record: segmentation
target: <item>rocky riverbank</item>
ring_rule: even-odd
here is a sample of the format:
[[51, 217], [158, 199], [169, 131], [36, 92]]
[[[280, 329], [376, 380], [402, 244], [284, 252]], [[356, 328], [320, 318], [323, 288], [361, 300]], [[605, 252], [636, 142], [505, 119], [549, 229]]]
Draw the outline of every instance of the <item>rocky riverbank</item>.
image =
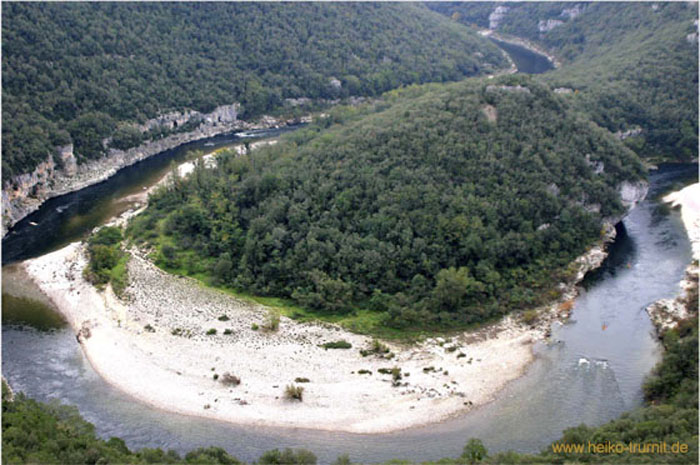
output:
[[686, 269], [685, 275], [679, 284], [680, 290], [678, 297], [667, 299], [662, 299], [648, 306], [646, 310], [659, 335], [668, 329], [676, 327], [679, 321], [689, 317], [698, 310], [698, 283], [700, 268], [699, 264], [700, 258], [700, 183], [696, 183], [681, 190], [670, 194], [664, 197], [663, 201], [670, 204], [672, 208], [680, 207], [682, 220], [691, 243], [692, 251], [692, 261]]
[[[131, 283], [125, 300], [118, 300], [109, 289], [99, 292], [81, 277], [86, 262], [84, 245], [77, 242], [56, 252], [25, 262], [23, 266], [40, 288], [55, 302], [72, 326], [93, 366], [108, 382], [141, 401], [166, 410], [245, 424], [310, 428], [367, 433], [391, 431], [438, 421], [491, 400], [506, 383], [518, 377], [533, 358], [531, 345], [544, 335], [540, 329], [524, 326], [514, 317], [474, 333], [465, 333], [449, 338], [432, 338], [409, 348], [386, 342], [376, 354], [362, 355], [360, 349], [373, 349], [372, 339], [347, 332], [336, 325], [300, 323], [282, 317], [277, 330], [265, 330], [269, 310], [204, 286], [191, 279], [175, 277], [157, 268], [134, 250], [128, 266]], [[303, 401], [289, 399], [284, 392], [289, 384], [303, 387]], [[352, 347], [345, 349], [325, 349], [322, 344], [345, 341]]]
[[2, 232], [3, 238], [9, 228], [28, 215], [36, 210], [48, 199], [81, 189], [100, 182], [110, 177], [120, 169], [138, 162], [156, 154], [176, 147], [186, 143], [240, 130], [268, 129], [307, 121], [310, 117], [285, 119], [281, 118], [263, 117], [258, 121], [253, 123], [237, 119], [238, 104], [219, 107], [211, 113], [203, 115], [196, 112], [172, 113], [150, 121], [139, 128], [144, 131], [158, 127], [173, 129], [179, 127], [196, 117], [201, 122], [196, 129], [186, 132], [175, 132], [161, 139], [149, 141], [139, 146], [126, 150], [109, 149], [104, 157], [78, 164], [79, 155], [74, 153], [72, 145], [57, 148], [56, 158], [52, 154], [32, 172], [17, 176], [3, 186], [2, 195]]

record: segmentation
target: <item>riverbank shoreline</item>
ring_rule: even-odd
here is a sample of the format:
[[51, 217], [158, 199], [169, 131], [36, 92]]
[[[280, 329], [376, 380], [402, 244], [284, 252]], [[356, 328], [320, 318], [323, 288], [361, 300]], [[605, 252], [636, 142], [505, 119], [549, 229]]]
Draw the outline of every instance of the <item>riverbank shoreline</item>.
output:
[[[254, 331], [253, 325], [264, 326], [267, 310], [260, 305], [244, 302], [190, 278], [175, 277], [157, 268], [139, 250], [130, 250], [129, 274], [131, 281], [125, 301], [117, 298], [109, 288], [100, 292], [82, 278], [82, 270], [87, 264], [85, 244], [77, 242], [57, 251], [22, 263], [23, 269], [69, 322], [93, 368], [111, 385], [142, 402], [163, 410], [240, 424], [313, 429], [357, 433], [385, 433], [445, 421], [491, 401], [509, 383], [523, 375], [534, 358], [533, 344], [548, 339], [552, 323], [566, 321], [584, 275], [604, 262], [607, 244], [614, 239], [615, 229], [609, 224], [604, 238], [572, 264], [576, 270], [570, 282], [560, 284], [561, 299], [537, 309], [537, 321], [526, 326], [516, 314], [477, 331], [461, 333], [449, 338], [429, 338], [411, 348], [385, 343], [393, 355], [390, 359], [376, 356], [363, 357], [358, 350], [372, 347], [372, 339], [326, 323], [299, 323], [283, 317], [278, 332]], [[291, 383], [305, 388], [303, 402], [286, 400], [284, 390]], [[351, 343], [352, 349], [322, 349], [322, 344], [342, 340]], [[225, 386], [219, 381], [227, 372], [241, 379], [241, 386]], [[129, 211], [110, 223], [121, 225], [140, 210]], [[400, 368], [400, 379], [392, 379], [391, 368]], [[298, 382], [299, 378], [310, 378], [308, 383]]]
[[[234, 132], [280, 128], [311, 121], [312, 117], [308, 115], [298, 118], [276, 118], [264, 116], [254, 123], [236, 119], [229, 123], [222, 122], [212, 125], [205, 124], [193, 131], [172, 134], [160, 140], [150, 141], [125, 151], [110, 149], [109, 155], [77, 165], [71, 146], [64, 148], [63, 156], [70, 160], [67, 167], [60, 168], [50, 159], [39, 167], [32, 173], [23, 175], [18, 178], [18, 186], [15, 190], [6, 185], [2, 187], [2, 238], [6, 235], [13, 226], [37, 210], [48, 200], [83, 189], [107, 180], [120, 170], [159, 154], [186, 144]], [[25, 177], [30, 178], [25, 182], [20, 181]], [[31, 195], [24, 193], [31, 190]]]
[[[77, 334], [90, 363], [107, 382], [141, 401], [163, 410], [243, 424], [303, 428], [360, 433], [389, 432], [439, 421], [489, 401], [508, 382], [520, 376], [533, 358], [531, 345], [544, 336], [541, 330], [522, 326], [512, 317], [480, 331], [448, 339], [432, 338], [410, 348], [387, 344], [394, 356], [390, 359], [374, 356], [363, 357], [358, 350], [372, 346], [371, 338], [350, 333], [331, 324], [301, 324], [283, 317], [277, 332], [252, 329], [254, 323], [262, 327], [267, 313], [263, 307], [238, 300], [219, 291], [205, 287], [193, 280], [168, 275], [137, 254], [133, 254], [128, 267], [134, 283], [128, 288], [129, 302], [119, 301], [109, 289], [100, 293], [81, 277], [86, 262], [84, 246], [76, 242], [56, 252], [23, 263], [24, 268], [44, 293], [51, 298]], [[305, 387], [303, 402], [285, 400], [284, 388], [291, 383]], [[350, 342], [352, 349], [324, 349], [319, 345], [340, 340]], [[226, 386], [220, 381], [226, 372], [241, 378], [240, 386]], [[391, 373], [381, 374], [379, 369], [401, 368], [401, 380], [393, 380]], [[296, 378], [310, 378], [308, 383], [296, 382]], [[225, 313], [229, 321], [218, 320]]]
[[508, 35], [505, 35], [489, 29], [482, 29], [478, 31], [480, 35], [494, 39], [498, 41], [520, 46], [532, 52], [543, 56], [547, 58], [555, 69], [559, 69], [561, 66], [561, 61], [554, 55], [548, 51], [528, 40], [521, 38]]
[[672, 208], [681, 208], [681, 219], [691, 244], [692, 256], [691, 262], [686, 268], [683, 279], [679, 283], [680, 293], [674, 298], [661, 299], [648, 306], [646, 311], [660, 337], [668, 329], [675, 328], [679, 322], [691, 316], [693, 302], [693, 295], [697, 296], [698, 290], [698, 281], [700, 274], [700, 183], [695, 183], [680, 190], [669, 194], [663, 197], [662, 201]]
[[[569, 280], [558, 285], [558, 300], [533, 310], [536, 316], [525, 324], [521, 315], [513, 314], [477, 331], [427, 339], [409, 348], [384, 342], [391, 355], [362, 356], [359, 350], [372, 348], [373, 340], [328, 323], [299, 323], [282, 316], [279, 331], [262, 331], [269, 310], [260, 305], [243, 301], [195, 280], [171, 275], [157, 268], [140, 249], [131, 249], [128, 270], [131, 283], [122, 301], [108, 288], [100, 292], [83, 278], [82, 271], [87, 264], [86, 243], [75, 242], [59, 250], [19, 264], [34, 283], [68, 321], [93, 368], [111, 385], [144, 403], [163, 410], [247, 425], [301, 428], [358, 433], [384, 433], [441, 422], [492, 401], [507, 384], [523, 375], [534, 358], [533, 344], [549, 339], [552, 324], [565, 322], [572, 310], [579, 284], [588, 272], [601, 266], [616, 232], [611, 218], [598, 242], [571, 264]], [[146, 194], [140, 203], [107, 224], [121, 226], [147, 206]], [[284, 399], [286, 386], [295, 384], [305, 388], [302, 402]], [[352, 349], [323, 349], [323, 344], [347, 340]], [[240, 386], [222, 385], [226, 372], [240, 379]], [[194, 167], [191, 161], [174, 168], [184, 176]], [[637, 196], [646, 190], [631, 192]]]

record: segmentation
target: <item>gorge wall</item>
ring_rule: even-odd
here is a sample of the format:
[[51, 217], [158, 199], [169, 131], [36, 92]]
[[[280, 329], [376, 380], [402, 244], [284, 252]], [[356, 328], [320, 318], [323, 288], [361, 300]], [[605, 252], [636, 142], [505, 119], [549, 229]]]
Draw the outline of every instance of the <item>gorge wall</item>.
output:
[[150, 120], [138, 127], [143, 132], [159, 127], [169, 130], [175, 130], [185, 124], [194, 121], [199, 123], [193, 131], [172, 133], [160, 139], [148, 141], [136, 147], [125, 150], [109, 148], [104, 156], [97, 159], [80, 162], [80, 154], [74, 153], [73, 144], [56, 148], [56, 154], [51, 154], [31, 172], [16, 176], [3, 185], [2, 194], [2, 237], [16, 223], [39, 208], [43, 202], [51, 198], [84, 188], [107, 179], [120, 169], [159, 153], [186, 143], [241, 129], [258, 129], [275, 127], [294, 122], [265, 117], [255, 124], [238, 119], [239, 104], [235, 103], [230, 105], [220, 106], [210, 113], [204, 114], [194, 111], [172, 112]]

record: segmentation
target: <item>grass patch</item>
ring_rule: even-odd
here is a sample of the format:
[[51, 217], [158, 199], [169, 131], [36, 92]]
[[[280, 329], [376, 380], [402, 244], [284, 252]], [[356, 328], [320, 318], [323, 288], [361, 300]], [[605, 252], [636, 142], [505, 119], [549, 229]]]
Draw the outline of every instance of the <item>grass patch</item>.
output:
[[352, 348], [352, 344], [344, 340], [340, 340], [338, 341], [328, 342], [321, 345], [324, 349], [348, 349]]

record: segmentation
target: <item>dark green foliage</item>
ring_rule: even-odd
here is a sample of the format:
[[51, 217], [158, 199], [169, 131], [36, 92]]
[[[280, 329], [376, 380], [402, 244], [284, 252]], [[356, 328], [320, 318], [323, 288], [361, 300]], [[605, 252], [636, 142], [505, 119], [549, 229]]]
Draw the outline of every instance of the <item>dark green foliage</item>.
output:
[[[225, 253], [232, 265], [226, 285], [251, 293], [289, 298], [322, 314], [346, 314], [361, 306], [383, 313], [385, 324], [397, 327], [443, 327], [481, 322], [513, 309], [542, 304], [558, 281], [566, 278], [565, 267], [600, 235], [600, 219], [622, 213], [616, 189], [621, 181], [639, 179], [643, 172], [635, 155], [603, 130], [576, 115], [564, 100], [543, 86], [525, 77], [512, 76], [487, 81], [413, 87], [387, 94], [382, 103], [357, 109], [339, 108], [319, 124], [290, 135], [285, 142], [244, 157], [221, 154], [217, 170], [199, 169], [191, 176], [152, 196], [147, 212], [134, 220], [131, 231], [142, 231], [140, 223], [160, 224], [161, 266], [168, 268], [182, 256], [196, 254], [205, 270]], [[596, 175], [587, 160], [604, 162], [605, 172]], [[489, 122], [484, 110], [489, 104], [498, 117]], [[600, 213], [587, 211], [585, 206], [600, 205]], [[527, 86], [526, 92], [498, 86]]]
[[472, 438], [468, 441], [463, 450], [461, 458], [465, 459], [466, 463], [472, 465], [483, 461], [487, 456], [487, 450], [483, 444], [481, 440]]
[[288, 448], [282, 451], [276, 449], [265, 452], [258, 461], [258, 464], [263, 465], [314, 465], [318, 462], [316, 456], [310, 451], [303, 449], [296, 449], [296, 450]]
[[206, 331], [206, 335], [215, 335], [217, 334], [217, 330], [213, 328], [210, 328], [210, 329]]
[[[133, 124], [172, 110], [189, 108], [208, 113], [218, 105], [241, 102], [245, 119], [283, 107], [284, 99], [301, 97], [334, 99], [355, 95], [375, 95], [403, 84], [454, 80], [489, 71], [506, 63], [494, 45], [419, 5], [346, 4], [186, 3], [121, 4], [117, 3], [45, 4], [13, 3], [2, 10], [3, 71], [2, 140], [3, 180], [31, 170], [53, 153], [55, 146], [74, 142], [76, 153], [85, 158], [98, 158], [106, 150], [101, 141], [113, 135], [111, 147], [124, 149], [137, 145], [146, 138], [158, 138], [168, 133], [160, 128], [142, 135]], [[189, 123], [175, 130], [188, 130], [197, 125]], [[336, 78], [341, 87], [332, 84]]]
[[303, 377], [297, 377], [296, 379], [295, 377], [295, 382], [298, 383], [307, 383], [311, 381], [307, 378]]
[[321, 347], [325, 348], [326, 349], [348, 349], [352, 348], [352, 344], [344, 340], [340, 340], [338, 341], [328, 342], [321, 345]]
[[[587, 3], [583, 12], [572, 20], [562, 16], [563, 9], [574, 7], [573, 3], [536, 2], [508, 3], [509, 10], [498, 28], [499, 32], [525, 38], [540, 44], [563, 61], [562, 68], [540, 76], [555, 87], [567, 87], [579, 91], [570, 97], [575, 104], [594, 118], [597, 123], [615, 132], [641, 127], [642, 134], [627, 140], [628, 145], [643, 156], [671, 160], [689, 160], [698, 156], [698, 75], [697, 42], [685, 38], [698, 30], [692, 23], [698, 19], [697, 3], [658, 2], [653, 9], [651, 4], [631, 2], [603, 2]], [[488, 15], [497, 4], [435, 3], [428, 6], [445, 15], [459, 14], [459, 22], [488, 27]], [[565, 22], [561, 25], [545, 33], [539, 32], [538, 23], [549, 18]]]
[[128, 276], [126, 267], [128, 259], [128, 254], [122, 252], [121, 247], [122, 233], [120, 228], [116, 227], [103, 227], [88, 239], [88, 249], [89, 261], [88, 265], [83, 272], [84, 277], [90, 282], [97, 286], [102, 286], [111, 282], [113, 290], [117, 295], [121, 295], [128, 285]]

